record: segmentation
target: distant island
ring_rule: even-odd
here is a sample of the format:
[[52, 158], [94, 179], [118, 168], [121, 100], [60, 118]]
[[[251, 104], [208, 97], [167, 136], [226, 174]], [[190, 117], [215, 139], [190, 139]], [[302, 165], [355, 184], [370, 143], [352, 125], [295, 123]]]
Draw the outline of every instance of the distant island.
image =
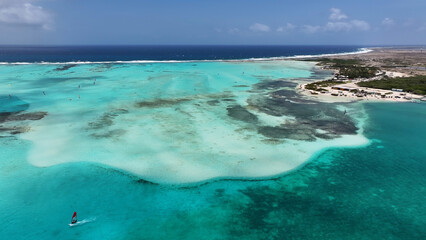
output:
[[426, 55], [423, 48], [372, 48], [370, 52], [358, 54], [338, 55], [325, 58], [323, 57], [302, 59], [306, 61], [317, 61], [319, 66], [325, 69], [329, 69], [335, 72], [334, 77], [330, 79], [300, 85], [299, 88], [305, 94], [307, 90], [310, 95], [323, 96], [344, 97], [354, 99], [396, 101], [402, 101], [425, 100], [426, 90]]

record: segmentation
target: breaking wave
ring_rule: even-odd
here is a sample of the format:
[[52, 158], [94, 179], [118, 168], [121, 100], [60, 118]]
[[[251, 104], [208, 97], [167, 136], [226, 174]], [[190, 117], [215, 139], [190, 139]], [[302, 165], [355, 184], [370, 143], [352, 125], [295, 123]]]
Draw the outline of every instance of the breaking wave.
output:
[[205, 62], [230, 62], [253, 61], [265, 61], [286, 60], [303, 59], [307, 58], [326, 57], [346, 55], [361, 54], [367, 53], [373, 51], [372, 49], [368, 48], [361, 48], [356, 51], [351, 52], [333, 53], [329, 54], [307, 55], [298, 55], [277, 57], [257, 58], [233, 59], [215, 59], [211, 60], [207, 59], [203, 60], [140, 60], [118, 61], [80, 61], [58, 62], [43, 62], [45, 61], [37, 62], [0, 62], [0, 65], [28, 65], [32, 64], [49, 65], [77, 64], [133, 64], [156, 63], [172, 63]]

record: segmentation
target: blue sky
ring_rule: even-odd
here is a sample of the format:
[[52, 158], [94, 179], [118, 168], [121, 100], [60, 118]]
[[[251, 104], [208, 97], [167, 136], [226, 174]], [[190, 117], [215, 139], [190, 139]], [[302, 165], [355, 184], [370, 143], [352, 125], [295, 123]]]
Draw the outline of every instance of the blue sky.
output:
[[301, 0], [297, 1], [275, 0], [254, 1], [250, 0], [218, 0], [214, 1], [204, 0], [86, 0], [0, 0], [0, 44], [56, 44], [60, 45], [85, 44], [253, 44], [317, 44], [402, 45], [407, 44], [426, 45], [426, 0], [338, 0]]

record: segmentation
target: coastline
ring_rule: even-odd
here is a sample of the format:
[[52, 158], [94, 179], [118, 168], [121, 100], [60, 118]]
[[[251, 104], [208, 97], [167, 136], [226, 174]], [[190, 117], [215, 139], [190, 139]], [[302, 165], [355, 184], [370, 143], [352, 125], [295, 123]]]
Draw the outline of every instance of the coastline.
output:
[[[301, 83], [296, 88], [297, 92], [309, 98], [324, 102], [344, 102], [365, 101], [388, 102], [414, 102], [426, 99], [425, 96], [402, 91], [403, 89], [388, 90], [375, 88], [358, 86], [357, 83], [375, 80], [379, 80], [384, 76], [389, 78], [398, 77], [410, 77], [418, 75], [426, 75], [426, 69], [422, 64], [422, 60], [426, 58], [423, 54], [423, 48], [406, 49], [402, 48], [370, 48], [369, 51], [335, 55], [327, 59], [336, 60], [354, 60], [359, 61], [367, 66], [379, 67], [379, 73], [372, 77], [366, 78], [354, 78], [356, 79], [343, 78], [343, 81], [337, 81], [333, 86], [321, 86], [321, 90], [317, 91], [305, 88], [308, 83]], [[322, 57], [311, 57], [307, 58], [301, 58], [298, 60], [313, 61], [318, 60], [317, 67], [322, 70], [326, 68], [335, 72], [333, 79], [322, 79], [325, 80], [340, 80], [338, 70], [327, 64], [320, 66]], [[309, 83], [318, 83], [320, 80]], [[397, 64], [405, 66], [403, 67], [397, 65]]]
[[[398, 92], [388, 90], [372, 88], [362, 87], [355, 85], [359, 81], [355, 81], [341, 84], [331, 87], [322, 87], [328, 91], [324, 92], [320, 92], [307, 89], [306, 88], [307, 83], [299, 84], [296, 90], [298, 93], [310, 98], [314, 99], [318, 101], [327, 102], [345, 102], [364, 101], [387, 102], [414, 102], [419, 101], [425, 97], [423, 96], [410, 93]], [[362, 90], [365, 94], [358, 95], [349, 91], [345, 90], [334, 89], [332, 88], [351, 89], [357, 89], [360, 93]]]
[[[357, 60], [369, 66], [379, 66], [385, 71], [387, 76], [392, 77], [422, 75], [426, 75], [426, 65], [420, 64], [426, 61], [426, 54], [422, 54], [423, 48], [376, 47], [372, 48], [360, 48], [356, 51], [350, 52], [332, 53], [313, 55], [303, 55], [276, 57], [237, 59], [217, 59], [195, 60], [141, 60], [119, 61], [82, 61], [60, 62], [0, 62], [0, 65], [81, 65], [104, 64], [140, 64], [163, 63], [181, 63], [214, 62], [227, 62], [234, 63], [280, 61], [306, 61], [317, 62], [318, 69], [323, 69], [328, 66], [319, 66], [322, 59]], [[337, 85], [343, 89], [357, 89], [365, 94], [361, 96], [330, 87], [323, 87], [328, 91], [324, 92], [316, 92], [305, 88], [307, 83], [300, 84], [296, 87], [296, 91], [305, 96], [319, 101], [332, 102], [348, 102], [364, 100], [371, 101], [400, 102], [410, 102], [414, 100], [418, 100], [425, 99], [425, 96], [408, 93], [402, 93], [379, 89], [356, 86], [357, 82], [373, 80], [376, 78], [371, 78], [367, 79], [356, 79]], [[408, 61], [405, 66], [398, 66], [402, 60]], [[385, 63], [393, 68], [384, 65], [380, 63]], [[339, 71], [333, 69], [336, 74]]]

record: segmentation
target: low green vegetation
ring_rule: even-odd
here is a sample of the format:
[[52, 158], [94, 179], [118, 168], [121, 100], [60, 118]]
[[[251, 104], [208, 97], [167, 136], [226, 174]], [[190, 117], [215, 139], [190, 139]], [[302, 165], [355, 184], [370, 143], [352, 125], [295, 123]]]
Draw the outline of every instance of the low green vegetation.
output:
[[402, 89], [406, 92], [410, 92], [416, 94], [422, 95], [426, 95], [426, 76], [416, 76], [412, 77], [400, 77], [394, 78], [384, 77], [380, 80], [376, 80], [356, 83], [358, 86], [365, 87], [383, 89], [390, 90], [394, 88], [398, 89]]
[[327, 80], [323, 80], [325, 81], [321, 81], [310, 83], [305, 85], [305, 88], [310, 90], [321, 91], [325, 90], [325, 91], [327, 90], [322, 88], [325, 87], [329, 87], [335, 85], [344, 83], [343, 81]]
[[331, 64], [336, 67], [345, 67], [355, 65], [360, 65], [360, 61], [356, 59], [338, 59], [322, 58], [318, 58], [320, 59], [315, 59], [315, 61], [319, 61], [324, 64]]
[[340, 67], [339, 70], [339, 74], [346, 76], [351, 79], [356, 78], [370, 78], [375, 76], [378, 69], [375, 67], [352, 66], [351, 66], [347, 67]]
[[325, 65], [329, 65], [330, 68], [339, 70], [339, 74], [347, 77], [351, 79], [356, 78], [369, 78], [374, 77], [379, 69], [376, 67], [363, 66], [360, 60], [356, 59], [339, 59], [319, 58], [321, 59], [316, 59], [316, 61], [320, 61], [321, 64]]

